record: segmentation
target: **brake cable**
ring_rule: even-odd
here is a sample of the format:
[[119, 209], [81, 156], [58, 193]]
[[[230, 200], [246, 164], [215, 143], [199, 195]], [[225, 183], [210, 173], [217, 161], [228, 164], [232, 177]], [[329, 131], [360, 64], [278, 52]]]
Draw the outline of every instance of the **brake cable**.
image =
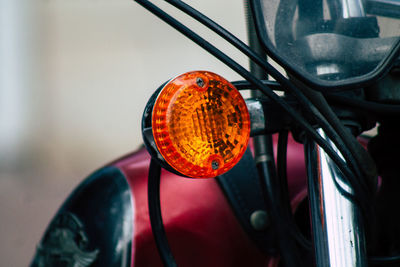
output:
[[[338, 155], [333, 150], [321, 136], [300, 116], [297, 113], [269, 88], [261, 83], [258, 79], [254, 78], [250, 73], [234, 61], [189, 29], [171, 17], [148, 1], [138, 0], [140, 4], [172, 26], [197, 43], [219, 59], [238, 73], [244, 77], [261, 90], [265, 94], [284, 108], [299, 124], [309, 135], [313, 137], [318, 144], [323, 148], [342, 171], [349, 178], [353, 177], [353, 173]], [[283, 77], [282, 82], [291, 84]], [[273, 72], [276, 70], [271, 67]]]
[[[164, 0], [193, 18], [216, 33], [247, 56], [261, 67], [279, 82], [297, 98], [305, 109], [312, 115], [321, 126], [329, 137], [335, 143], [337, 148], [341, 151], [344, 158], [347, 159], [347, 163], [353, 171], [355, 171], [357, 179], [355, 180], [350, 177], [346, 177], [349, 181], [357, 195], [361, 199], [358, 201], [363, 206], [362, 209], [368, 214], [367, 210], [370, 205], [368, 204], [370, 199], [372, 199], [368, 194], [363, 197], [363, 192], [368, 192], [368, 186], [363, 185], [363, 177], [357, 164], [353, 164], [361, 162], [354, 159], [354, 155], [358, 155], [356, 151], [351, 152], [351, 149], [355, 146], [349, 146], [350, 150], [344, 143], [351, 143], [351, 141], [344, 142], [341, 140], [341, 136], [335, 132], [341, 129], [336, 126], [338, 125], [331, 126], [328, 122], [317, 109], [313, 109], [313, 103], [303, 95], [303, 93], [298, 89], [273, 67], [267, 62], [261, 58], [245, 44], [242, 41], [206, 16], [190, 6], [179, 0]], [[351, 196], [348, 192], [347, 194], [344, 189], [338, 189], [346, 195]], [[211, 50], [206, 49], [207, 51], [212, 52]], [[337, 182], [336, 186], [340, 186]]]
[[176, 263], [170, 248], [168, 242], [166, 235], [162, 218], [161, 208], [160, 201], [160, 185], [161, 167], [155, 159], [151, 158], [149, 169], [148, 180], [148, 204], [150, 221], [152, 230], [156, 245], [161, 257], [163, 264], [167, 267], [177, 267]]
[[[287, 216], [291, 216], [292, 212], [291, 207], [289, 200], [289, 196], [287, 178], [287, 154], [288, 134], [288, 130], [284, 130], [279, 133], [278, 137], [277, 152], [277, 174], [280, 182], [281, 194], [282, 197], [280, 202], [284, 203], [284, 209], [286, 209]], [[293, 229], [291, 234], [296, 241], [299, 245], [307, 250], [311, 250], [312, 243], [304, 236], [298, 228], [296, 223], [292, 220], [290, 220], [291, 228]]]

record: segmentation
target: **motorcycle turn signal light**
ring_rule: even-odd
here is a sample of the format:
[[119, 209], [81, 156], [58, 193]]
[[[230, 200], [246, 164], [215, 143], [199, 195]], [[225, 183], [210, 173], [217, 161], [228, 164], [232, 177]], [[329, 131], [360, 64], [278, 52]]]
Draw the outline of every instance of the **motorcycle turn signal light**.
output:
[[145, 144], [152, 156], [158, 159], [164, 167], [185, 176], [195, 178], [209, 178], [218, 176], [230, 170], [242, 157], [247, 147], [250, 134], [250, 117], [244, 100], [238, 90], [229, 82], [217, 74], [205, 71], [193, 71], [181, 75], [169, 81], [158, 89], [151, 98], [145, 110], [142, 125]]

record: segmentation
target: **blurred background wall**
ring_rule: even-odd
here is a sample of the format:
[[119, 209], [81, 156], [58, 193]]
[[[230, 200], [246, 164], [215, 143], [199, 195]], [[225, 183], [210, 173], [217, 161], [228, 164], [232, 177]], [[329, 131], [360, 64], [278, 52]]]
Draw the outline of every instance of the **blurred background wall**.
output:
[[[220, 73], [228, 79], [235, 80], [238, 76], [212, 57], [131, 0], [0, 0], [0, 237], [0, 266], [26, 266], [30, 261], [45, 228], [62, 202], [83, 178], [105, 163], [138, 148], [141, 144], [140, 129], [140, 119], [147, 100], [153, 91], [167, 79], [189, 70], [204, 69]], [[188, 2], [198, 8], [239, 36], [242, 40], [246, 40], [243, 1], [227, 1], [197, 0]], [[217, 37], [198, 25], [196, 29], [246, 66], [246, 59]], [[183, 20], [193, 24], [186, 16], [178, 15]]]

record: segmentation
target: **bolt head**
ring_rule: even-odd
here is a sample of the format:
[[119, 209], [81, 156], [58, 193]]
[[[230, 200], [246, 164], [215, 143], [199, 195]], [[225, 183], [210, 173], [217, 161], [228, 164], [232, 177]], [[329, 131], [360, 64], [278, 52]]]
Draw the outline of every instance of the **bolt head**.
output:
[[257, 231], [262, 231], [267, 229], [269, 225], [270, 222], [269, 221], [268, 214], [263, 210], [256, 210], [251, 214], [250, 219], [251, 226]]
[[198, 77], [196, 80], [196, 84], [200, 87], [203, 87], [205, 84], [204, 80], [202, 78]]
[[219, 168], [219, 164], [218, 161], [213, 160], [211, 164], [212, 165], [212, 169], [215, 170], [217, 170]]

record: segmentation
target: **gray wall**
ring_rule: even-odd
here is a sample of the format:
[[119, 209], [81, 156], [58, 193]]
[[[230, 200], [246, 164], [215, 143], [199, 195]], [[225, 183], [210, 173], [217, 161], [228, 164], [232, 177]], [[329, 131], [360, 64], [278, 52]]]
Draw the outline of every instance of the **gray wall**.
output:
[[[158, 86], [171, 77], [190, 70], [205, 69], [219, 73], [228, 79], [238, 79], [238, 76], [208, 54], [132, 1], [128, 0], [41, 0], [1, 0], [1, 54], [0, 121], [0, 206], [0, 252], [1, 266], [26, 266], [33, 255], [36, 245], [49, 221], [67, 195], [82, 179], [104, 163], [136, 149], [141, 144], [140, 131], [140, 119], [147, 99]], [[188, 1], [236, 34], [246, 41], [243, 6], [243, 1], [199, 1]], [[247, 60], [224, 42], [198, 25], [198, 30], [245, 65]], [[180, 15], [179, 17], [193, 25], [187, 17]]]

